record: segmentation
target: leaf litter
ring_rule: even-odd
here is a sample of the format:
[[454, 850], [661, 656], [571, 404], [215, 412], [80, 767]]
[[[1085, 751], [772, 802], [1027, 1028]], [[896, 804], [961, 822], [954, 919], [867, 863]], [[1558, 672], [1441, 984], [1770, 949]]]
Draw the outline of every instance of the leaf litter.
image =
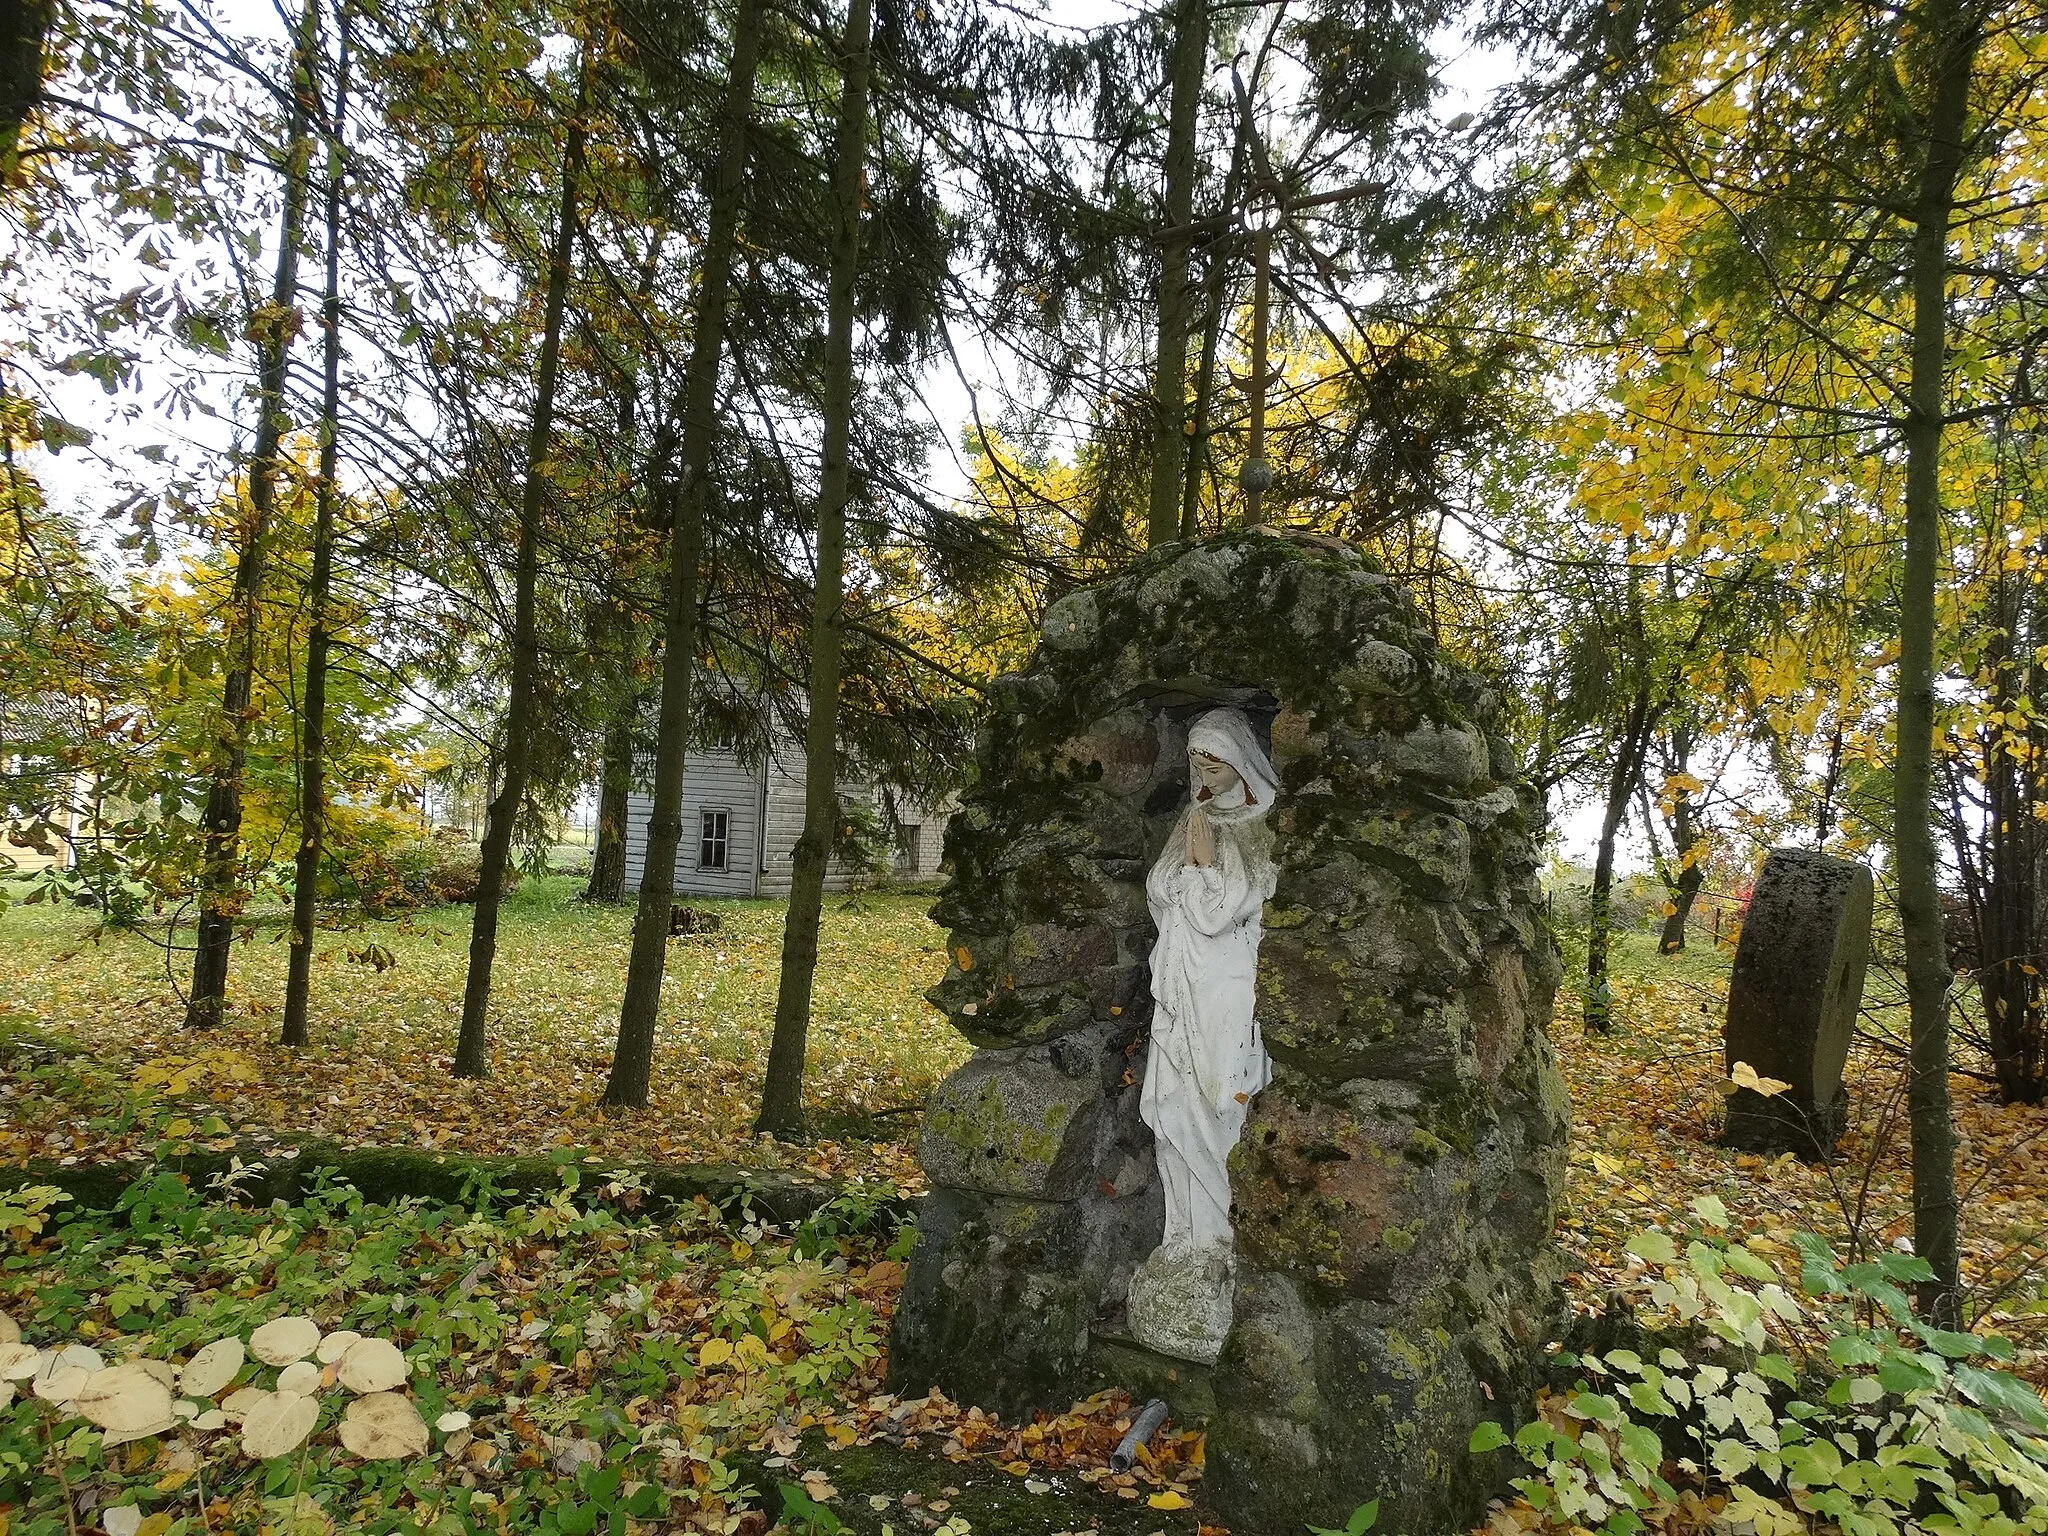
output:
[[[936, 1395], [902, 1400], [883, 1391], [885, 1329], [903, 1279], [900, 1259], [843, 1236], [830, 1264], [799, 1257], [772, 1228], [691, 1243], [652, 1242], [652, 1252], [700, 1255], [663, 1275], [631, 1260], [649, 1247], [647, 1223], [605, 1235], [544, 1213], [564, 1229], [481, 1246], [430, 1236], [402, 1280], [363, 1292], [338, 1319], [330, 1288], [316, 1358], [332, 1370], [355, 1344], [332, 1325], [354, 1319], [370, 1331], [407, 1313], [443, 1334], [425, 1358], [455, 1381], [421, 1384], [420, 1424], [437, 1423], [446, 1508], [501, 1524], [512, 1500], [587, 1497], [592, 1469], [640, 1468], [691, 1530], [740, 1532], [743, 1508], [723, 1457], [751, 1446], [807, 1485], [829, 1487], [829, 1465], [796, 1471], [805, 1446], [905, 1445], [1002, 1467], [1032, 1491], [1072, 1477], [1162, 1512], [1196, 1501], [1203, 1454], [1199, 1433], [1170, 1430], [1127, 1475], [1106, 1465], [1132, 1406], [1112, 1393], [1025, 1425], [1004, 1423]], [[154, 950], [123, 939], [59, 960], [79, 929], [42, 912], [16, 933], [0, 995], [15, 1020], [89, 1048], [93, 1058], [7, 1060], [4, 1147], [15, 1159], [83, 1154], [60, 1130], [81, 1103], [139, 1123], [105, 1139], [111, 1153], [148, 1147], [134, 1101], [155, 1096], [196, 1125], [209, 1113], [236, 1129], [384, 1141], [530, 1154], [566, 1144], [621, 1158], [723, 1160], [874, 1178], [915, 1191], [914, 1114], [882, 1120], [888, 1139], [781, 1146], [748, 1135], [772, 1002], [781, 908], [739, 904], [715, 938], [675, 946], [652, 1114], [597, 1110], [625, 935], [621, 914], [557, 908], [507, 924], [493, 1080], [472, 1090], [446, 1080], [444, 1052], [459, 1004], [460, 948], [445, 934], [399, 936], [404, 963], [384, 972], [326, 970], [328, 1038], [308, 1054], [270, 1047], [274, 1017], [251, 1005], [196, 1052], [167, 992], [151, 991]], [[1587, 1038], [1567, 988], [1553, 1033], [1574, 1100], [1575, 1128], [1560, 1238], [1574, 1258], [1571, 1298], [1587, 1312], [1643, 1270], [1627, 1239], [1710, 1198], [1753, 1251], [1782, 1256], [1797, 1230], [1872, 1252], [1910, 1237], [1910, 1198], [1897, 1071], [1898, 1001], [1875, 972], [1864, 1033], [1851, 1057], [1852, 1122], [1834, 1166], [1759, 1157], [1718, 1146], [1727, 954], [1656, 957], [1645, 935], [1621, 935], [1613, 986], [1616, 1032]], [[829, 913], [812, 1068], [814, 1114], [858, 1116], [915, 1105], [967, 1050], [918, 996], [945, 966], [940, 940], [911, 897], [869, 897], [861, 914]], [[2019, 1370], [2041, 1383], [2044, 1306], [2035, 1262], [2048, 1226], [2048, 1110], [2001, 1108], [1975, 1080], [1955, 1079], [1967, 1273], [1990, 1297], [1981, 1320], [2023, 1343]], [[240, 1287], [247, 1300], [273, 1302], [292, 1261], [334, 1239], [301, 1231]], [[99, 1289], [72, 1317], [84, 1338], [134, 1331]], [[853, 1317], [858, 1348], [821, 1370], [819, 1316]], [[244, 1387], [204, 1417], [268, 1417], [276, 1394]], [[60, 1369], [70, 1407], [91, 1373], [44, 1352], [39, 1377]], [[260, 941], [237, 948], [239, 996], [268, 963]], [[483, 1308], [498, 1324], [449, 1325], [447, 1304]], [[170, 1284], [171, 1295], [220, 1298], [235, 1291]], [[541, 1492], [516, 1493], [507, 1479], [538, 1472]]]

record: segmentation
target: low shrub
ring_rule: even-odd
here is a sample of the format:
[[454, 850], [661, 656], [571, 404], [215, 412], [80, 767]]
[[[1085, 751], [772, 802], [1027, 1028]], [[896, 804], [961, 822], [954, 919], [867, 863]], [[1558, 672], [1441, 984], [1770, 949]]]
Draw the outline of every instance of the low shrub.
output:
[[[356, 901], [369, 916], [387, 916], [422, 907], [475, 902], [481, 878], [481, 849], [464, 831], [442, 827], [431, 835], [359, 853], [345, 863], [331, 890], [335, 899]], [[504, 889], [515, 890], [523, 877], [518, 868], [507, 866]]]
[[1733, 1242], [1719, 1200], [1705, 1196], [1693, 1207], [1701, 1225], [1677, 1238], [1656, 1229], [1639, 1234], [1628, 1248], [1645, 1268], [1622, 1298], [1643, 1328], [1642, 1346], [1560, 1356], [1559, 1366], [1577, 1379], [1539, 1398], [1539, 1415], [1510, 1437], [1499, 1424], [1483, 1423], [1471, 1440], [1475, 1453], [1512, 1448], [1530, 1470], [1514, 1482], [1522, 1500], [1495, 1521], [1521, 1529], [1596, 1528], [1607, 1536], [1629, 1536], [1650, 1526], [1747, 1526], [1759, 1536], [1799, 1536], [1830, 1525], [1848, 1536], [2009, 1536], [2048, 1531], [2048, 1412], [2034, 1389], [2007, 1369], [2015, 1353], [2006, 1339], [1935, 1328], [1915, 1317], [1904, 1287], [1933, 1278], [1925, 1261], [1902, 1251], [1843, 1267], [1823, 1240], [1801, 1233], [1790, 1249], [1763, 1239]]

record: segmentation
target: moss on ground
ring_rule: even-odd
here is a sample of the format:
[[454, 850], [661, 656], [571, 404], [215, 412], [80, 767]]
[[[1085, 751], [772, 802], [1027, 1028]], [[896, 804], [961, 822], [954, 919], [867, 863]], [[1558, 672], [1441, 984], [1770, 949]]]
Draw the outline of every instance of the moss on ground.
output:
[[[580, 1175], [579, 1191], [584, 1195], [622, 1174], [640, 1186], [625, 1203], [650, 1215], [694, 1204], [700, 1197], [732, 1217], [752, 1213], [784, 1223], [802, 1221], [846, 1192], [837, 1181], [800, 1178], [777, 1170], [750, 1170], [728, 1165], [620, 1163], [590, 1168], [573, 1159], [483, 1157], [403, 1148], [349, 1148], [319, 1141], [283, 1157], [251, 1144], [237, 1151], [172, 1154], [155, 1161], [83, 1163], [66, 1166], [43, 1162], [0, 1170], [0, 1191], [45, 1184], [65, 1190], [82, 1210], [113, 1210], [130, 1184], [157, 1171], [176, 1174], [201, 1196], [221, 1194], [216, 1182], [239, 1162], [249, 1172], [235, 1180], [235, 1198], [254, 1204], [298, 1200], [321, 1176], [330, 1174], [355, 1187], [370, 1204], [385, 1204], [407, 1199], [462, 1205], [483, 1187], [520, 1199], [548, 1198], [563, 1188], [565, 1166]], [[890, 1227], [909, 1213], [910, 1201], [897, 1197], [873, 1202], [876, 1217]]]
[[[760, 1452], [727, 1459], [741, 1468], [743, 1479], [764, 1492], [764, 1506], [772, 1516], [781, 1513], [780, 1484], [796, 1485], [802, 1472], [822, 1473], [837, 1492], [826, 1504], [848, 1530], [858, 1536], [880, 1536], [885, 1523], [899, 1536], [918, 1536], [957, 1517], [966, 1521], [975, 1536], [1054, 1536], [1066, 1532], [1118, 1536], [1191, 1536], [1199, 1529], [1195, 1511], [1151, 1509], [1143, 1495], [1127, 1500], [1099, 1491], [1073, 1474], [1033, 1472], [1029, 1478], [1009, 1473], [991, 1461], [952, 1462], [933, 1452], [878, 1443], [835, 1449], [814, 1433], [805, 1437], [793, 1466], [769, 1467]], [[917, 1504], [905, 1506], [904, 1494], [915, 1493]], [[1033, 1492], [1028, 1483], [1046, 1484], [1046, 1492]], [[933, 1514], [933, 1501], [944, 1502], [946, 1509]]]

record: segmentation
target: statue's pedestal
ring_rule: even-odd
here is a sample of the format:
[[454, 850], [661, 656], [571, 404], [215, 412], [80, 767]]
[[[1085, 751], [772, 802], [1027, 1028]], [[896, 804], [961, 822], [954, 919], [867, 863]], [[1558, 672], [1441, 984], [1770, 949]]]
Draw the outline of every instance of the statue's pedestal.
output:
[[1212, 1419], [1217, 1409], [1212, 1367], [1157, 1353], [1124, 1332], [1105, 1327], [1092, 1333], [1090, 1363], [1093, 1385], [1098, 1388], [1118, 1388], [1128, 1393], [1136, 1405], [1157, 1397], [1166, 1401], [1176, 1425], [1193, 1426]]
[[1231, 1325], [1235, 1272], [1227, 1245], [1208, 1249], [1170, 1253], [1163, 1247], [1154, 1251], [1133, 1273], [1126, 1299], [1127, 1328], [1131, 1336], [1159, 1354], [1207, 1366], [1218, 1359]]

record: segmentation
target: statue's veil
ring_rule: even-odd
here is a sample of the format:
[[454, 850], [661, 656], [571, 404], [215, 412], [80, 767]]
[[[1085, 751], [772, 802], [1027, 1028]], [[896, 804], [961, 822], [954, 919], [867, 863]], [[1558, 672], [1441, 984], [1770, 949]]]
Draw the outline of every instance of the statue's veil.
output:
[[1250, 803], [1226, 808], [1210, 804], [1204, 808], [1211, 821], [1222, 823], [1250, 821], [1263, 818], [1273, 805], [1279, 789], [1277, 777], [1246, 715], [1236, 708], [1224, 707], [1209, 711], [1196, 721], [1188, 733], [1188, 751], [1201, 752], [1230, 764], [1247, 786]]

